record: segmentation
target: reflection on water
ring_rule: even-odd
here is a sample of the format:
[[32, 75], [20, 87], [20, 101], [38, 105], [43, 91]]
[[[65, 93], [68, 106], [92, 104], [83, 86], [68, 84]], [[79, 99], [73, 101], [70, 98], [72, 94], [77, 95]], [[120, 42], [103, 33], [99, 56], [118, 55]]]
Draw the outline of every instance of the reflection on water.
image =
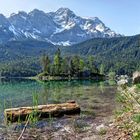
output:
[[83, 80], [75, 81], [77, 80], [69, 81], [53, 81], [44, 83], [26, 79], [1, 79], [0, 84], [0, 95], [1, 115], [2, 113], [4, 108], [15, 107], [32, 105], [33, 99], [33, 95], [37, 95], [39, 100], [39, 104], [58, 103], [65, 102], [69, 100], [74, 100], [80, 104], [83, 113], [92, 114], [96, 113], [98, 115], [103, 115], [111, 110], [114, 106], [114, 100], [116, 89], [116, 88], [112, 82], [111, 81], [111, 85], [109, 85], [109, 82], [95, 82], [91, 80]]

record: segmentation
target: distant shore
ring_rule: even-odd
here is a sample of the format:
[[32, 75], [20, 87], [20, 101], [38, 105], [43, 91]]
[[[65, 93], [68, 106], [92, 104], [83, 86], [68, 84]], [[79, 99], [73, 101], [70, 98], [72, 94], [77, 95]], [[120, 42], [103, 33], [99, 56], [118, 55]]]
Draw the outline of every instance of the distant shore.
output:
[[102, 75], [98, 74], [98, 75], [90, 77], [84, 77], [70, 76], [43, 76], [39, 77], [39, 76], [34, 77], [30, 77], [30, 79], [33, 79], [43, 81], [55, 81], [59, 80], [57, 81], [66, 80], [104, 80], [105, 79], [105, 75]]
[[25, 77], [5, 77], [7, 76], [0, 77], [0, 79], [27, 79], [41, 81], [59, 81], [63, 80], [61, 81], [65, 80], [63, 81], [67, 80], [65, 81], [74, 80], [105, 80], [105, 77], [107, 76], [98, 74], [97, 76], [88, 77], [84, 77], [70, 76], [40, 76], [42, 77], [37, 76]]

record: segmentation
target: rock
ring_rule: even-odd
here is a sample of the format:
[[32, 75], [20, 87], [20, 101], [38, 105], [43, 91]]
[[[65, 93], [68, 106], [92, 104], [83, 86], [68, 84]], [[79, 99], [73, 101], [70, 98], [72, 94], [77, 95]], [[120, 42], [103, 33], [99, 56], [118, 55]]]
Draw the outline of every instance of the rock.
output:
[[127, 79], [122, 79], [118, 81], [117, 80], [117, 84], [120, 85], [118, 86], [125, 85], [129, 82], [128, 81]]
[[140, 83], [140, 72], [137, 71], [133, 73], [133, 79], [132, 77], [133, 81], [133, 84], [137, 84]]
[[105, 129], [105, 128], [104, 124], [102, 124], [98, 126], [97, 125], [96, 129], [98, 132], [104, 129]]
[[129, 78], [127, 75], [122, 75], [118, 76], [118, 74], [116, 77], [117, 83], [119, 86], [128, 84]]

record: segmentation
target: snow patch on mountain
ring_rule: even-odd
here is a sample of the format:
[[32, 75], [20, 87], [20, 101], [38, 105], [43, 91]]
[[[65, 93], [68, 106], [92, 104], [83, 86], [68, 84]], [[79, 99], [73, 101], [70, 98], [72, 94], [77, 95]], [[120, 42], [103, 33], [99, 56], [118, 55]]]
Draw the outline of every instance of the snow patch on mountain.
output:
[[16, 36], [18, 36], [19, 35], [14, 26], [12, 24], [10, 27], [9, 25], [9, 30]]
[[95, 17], [85, 18], [75, 15], [75, 13], [69, 9], [67, 8], [61, 8], [54, 12], [46, 13], [37, 9], [34, 10], [29, 13], [23, 12], [25, 11], [19, 11], [16, 15], [15, 13], [11, 15], [11, 16], [7, 18], [1, 14], [0, 15], [0, 32], [4, 32], [4, 37], [0, 38], [0, 41], [19, 40], [26, 39], [43, 40], [56, 45], [61, 45], [68, 46], [74, 44], [79, 43], [92, 38], [101, 38], [108, 37], [106, 38], [115, 37], [120, 37], [121, 35], [116, 33], [109, 28], [105, 26], [105, 25], [99, 18]]
[[68, 46], [73, 45], [71, 44], [74, 44], [69, 41], [64, 41], [66, 42], [60, 41], [62, 42], [56, 42], [52, 43], [55, 45]]
[[96, 30], [101, 31], [99, 32], [104, 32], [105, 30], [104, 26], [101, 24], [100, 24], [96, 26]]

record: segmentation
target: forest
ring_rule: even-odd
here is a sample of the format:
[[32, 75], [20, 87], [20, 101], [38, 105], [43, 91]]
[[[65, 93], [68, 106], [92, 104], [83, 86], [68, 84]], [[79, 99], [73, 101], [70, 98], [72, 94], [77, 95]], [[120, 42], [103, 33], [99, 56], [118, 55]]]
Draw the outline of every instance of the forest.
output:
[[5, 44], [1, 44], [0, 47], [0, 72], [1, 76], [16, 77], [34, 76], [38, 74], [42, 71], [41, 63], [40, 62], [40, 57], [45, 54], [44, 53], [48, 55], [51, 62], [52, 64], [53, 58], [58, 48], [61, 50], [61, 56], [66, 59], [64, 60], [66, 61], [70, 58], [75, 56], [79, 56], [81, 59], [85, 61], [86, 65], [89, 57], [90, 56], [94, 57], [94, 64], [99, 70], [101, 66], [103, 70], [104, 68], [104, 73], [107, 74], [111, 71], [112, 72], [114, 72], [119, 75], [123, 74], [127, 74], [131, 76], [133, 72], [140, 69], [140, 37], [139, 35], [135, 36], [127, 37], [111, 38], [97, 38], [86, 41], [82, 43], [71, 46], [56, 46], [44, 41], [27, 40], [19, 41], [11, 41]]
[[95, 61], [93, 56], [89, 56], [87, 59], [83, 59], [79, 56], [77, 55], [69, 57], [62, 57], [60, 49], [58, 47], [58, 50], [56, 51], [54, 56], [52, 60], [50, 59], [48, 55], [44, 54], [43, 55], [41, 58], [41, 63], [43, 72], [38, 75], [39, 76], [53, 76], [74, 77], [92, 77], [93, 75], [104, 74], [103, 69], [103, 67], [100, 68], [102, 69], [98, 69], [96, 65], [95, 66]]

